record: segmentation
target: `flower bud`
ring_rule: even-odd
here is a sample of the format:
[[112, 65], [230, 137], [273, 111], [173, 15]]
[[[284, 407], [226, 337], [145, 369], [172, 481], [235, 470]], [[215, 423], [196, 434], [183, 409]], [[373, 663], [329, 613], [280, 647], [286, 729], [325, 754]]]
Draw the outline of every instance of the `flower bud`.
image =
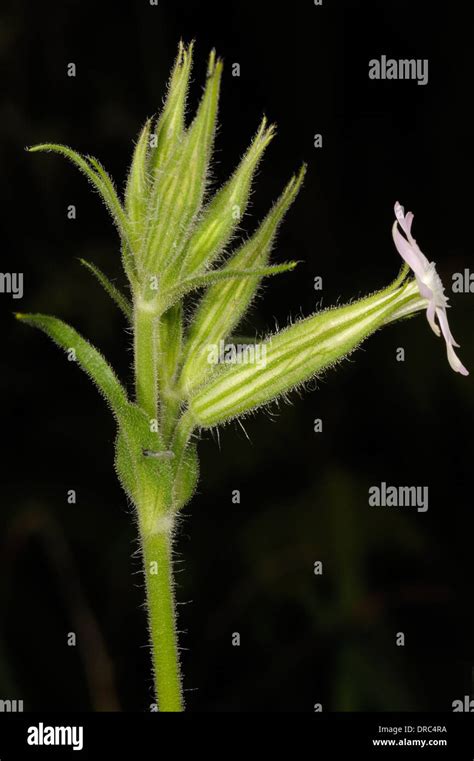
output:
[[222, 67], [222, 61], [216, 60], [214, 50], [210, 56], [206, 88], [195, 119], [175, 150], [164, 171], [158, 174], [150, 198], [148, 212], [148, 225], [143, 247], [140, 257], [140, 266], [146, 287], [150, 287], [146, 277], [161, 274], [181, 249], [189, 234], [190, 228], [201, 206], [204, 193], [215, 128]]
[[273, 400], [306, 382], [349, 355], [370, 335], [390, 319], [391, 315], [412, 302], [420, 307], [416, 284], [412, 282], [394, 289], [393, 285], [386, 289], [352, 304], [315, 314], [269, 337], [263, 345], [264, 349], [260, 355], [267, 357], [264, 363], [242, 365], [236, 364], [224, 367], [209, 382], [196, 392], [189, 404], [189, 414], [195, 426], [208, 428], [245, 414]]

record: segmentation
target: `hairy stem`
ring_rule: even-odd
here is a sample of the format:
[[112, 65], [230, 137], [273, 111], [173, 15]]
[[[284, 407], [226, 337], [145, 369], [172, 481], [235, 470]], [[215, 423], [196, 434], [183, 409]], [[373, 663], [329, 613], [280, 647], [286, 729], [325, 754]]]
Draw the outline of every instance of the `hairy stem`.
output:
[[134, 303], [134, 351], [136, 394], [137, 404], [152, 418], [156, 418], [158, 413], [157, 408], [157, 341], [156, 316], [154, 312], [140, 305], [140, 303]]
[[[176, 627], [176, 619], [172, 571], [172, 546], [173, 522], [171, 504], [161, 504], [154, 487], [144, 487], [137, 504], [139, 519], [146, 588], [147, 604], [156, 695], [159, 711], [178, 712], [183, 710]], [[137, 300], [134, 305], [134, 350], [136, 391], [137, 403], [151, 419], [158, 419], [158, 383], [157, 370], [158, 358], [157, 343], [159, 330], [157, 316], [146, 304]], [[149, 520], [150, 512], [154, 516], [151, 525]]]
[[[163, 525], [162, 531], [142, 537], [143, 556], [146, 584], [148, 614], [154, 672], [155, 686], [159, 710], [163, 712], [179, 712], [183, 710], [180, 670], [176, 629], [176, 622], [172, 572], [172, 531], [170, 526]], [[163, 523], [168, 519], [164, 518]]]

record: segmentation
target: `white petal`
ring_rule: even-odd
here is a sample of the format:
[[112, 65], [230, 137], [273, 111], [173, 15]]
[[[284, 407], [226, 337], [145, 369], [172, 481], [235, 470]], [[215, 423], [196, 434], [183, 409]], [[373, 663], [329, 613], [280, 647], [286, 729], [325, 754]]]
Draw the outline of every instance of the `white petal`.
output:
[[459, 347], [459, 344], [455, 340], [450, 330], [446, 312], [446, 310], [441, 308], [437, 308], [436, 313], [442, 332], [446, 342], [454, 346]]
[[447, 318], [446, 311], [443, 309], [438, 308], [436, 312], [441, 328], [444, 337], [446, 342], [448, 362], [453, 370], [460, 373], [465, 376], [469, 375], [468, 371], [464, 367], [454, 351], [453, 344], [459, 346], [455, 342], [450, 330]]
[[405, 217], [411, 214], [409, 211], [408, 215], [405, 215], [405, 211], [403, 206], [397, 201], [394, 207], [395, 215], [403, 230], [408, 234], [410, 230]]
[[405, 217], [406, 231], [407, 235], [411, 237], [411, 231], [412, 223], [414, 218], [414, 214], [412, 212], [408, 212]]
[[402, 235], [399, 231], [397, 226], [397, 222], [395, 222], [392, 229], [392, 234], [395, 245], [399, 253], [419, 279], [422, 280], [425, 273], [425, 269], [424, 264], [417, 252], [413, 247]]
[[455, 353], [453, 348], [451, 344], [447, 344], [447, 354], [449, 363], [452, 369], [456, 372], [458, 372], [464, 376], [469, 376], [469, 371], [464, 367], [459, 359]]
[[426, 316], [430, 326], [436, 336], [440, 337], [440, 330], [438, 326], [435, 321], [436, 311], [435, 305], [433, 301], [430, 301], [428, 305]]

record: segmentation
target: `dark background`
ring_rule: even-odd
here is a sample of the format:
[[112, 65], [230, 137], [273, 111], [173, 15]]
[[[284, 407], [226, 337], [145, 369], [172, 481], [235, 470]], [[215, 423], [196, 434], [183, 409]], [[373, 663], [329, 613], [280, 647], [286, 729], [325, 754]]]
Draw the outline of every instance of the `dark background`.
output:
[[[200, 95], [208, 52], [213, 45], [226, 62], [214, 174], [216, 187], [228, 176], [265, 112], [280, 131], [262, 166], [245, 228], [251, 231], [303, 159], [309, 163], [308, 178], [281, 231], [273, 260], [304, 259], [296, 272], [271, 279], [242, 331], [284, 325], [289, 318], [370, 292], [388, 283], [401, 264], [390, 235], [395, 199], [416, 213], [415, 236], [450, 288], [452, 274], [472, 265], [472, 27], [461, 3], [384, 2], [239, 2], [149, 1], [30, 3], [4, 2], [0, 44], [4, 80], [0, 119], [4, 225], [2, 271], [25, 273], [24, 300], [0, 295], [3, 317], [1, 570], [0, 697], [24, 699], [26, 709], [144, 711], [153, 703], [139, 557], [133, 517], [113, 474], [114, 423], [91, 383], [43, 335], [13, 321], [12, 311], [44, 311], [69, 321], [103, 350], [122, 378], [130, 378], [131, 348], [124, 320], [76, 258], [85, 256], [123, 283], [116, 235], [103, 206], [74, 168], [56, 155], [26, 155], [25, 145], [54, 140], [99, 157], [123, 189], [133, 142], [144, 120], [160, 107], [179, 38], [197, 40], [191, 110]], [[245, 421], [250, 443], [236, 424], [221, 433], [221, 446], [208, 434], [201, 444], [202, 474], [197, 495], [183, 516], [176, 551], [179, 617], [187, 706], [190, 711], [310, 711], [320, 701], [325, 710], [450, 710], [452, 701], [471, 693], [474, 643], [472, 545], [473, 381], [452, 373], [443, 346], [421, 316], [378, 333], [357, 354], [272, 418], [263, 412]], [[430, 511], [368, 507], [368, 488], [380, 483], [430, 486]], [[429, 83], [368, 80], [368, 60], [383, 54], [397, 58], [429, 58]], [[452, 295], [451, 325], [465, 366], [474, 369], [472, 337], [473, 294]], [[313, 419], [323, 418], [323, 434], [313, 434]], [[67, 632], [78, 634], [78, 647], [67, 647]], [[312, 288], [316, 275], [324, 277], [322, 295]], [[67, 205], [77, 205], [77, 220], [67, 220]], [[313, 148], [314, 133], [323, 133], [323, 149]], [[312, 574], [316, 560], [324, 561], [323, 577]], [[405, 347], [406, 362], [395, 361], [396, 347]], [[75, 79], [65, 75], [69, 61], [78, 67]], [[77, 490], [77, 504], [67, 504], [68, 489]], [[406, 647], [394, 645], [399, 631], [406, 633]], [[233, 62], [241, 63], [241, 78], [230, 75]], [[241, 634], [241, 647], [231, 646], [233, 631]], [[241, 504], [231, 503], [234, 489], [241, 490]]]

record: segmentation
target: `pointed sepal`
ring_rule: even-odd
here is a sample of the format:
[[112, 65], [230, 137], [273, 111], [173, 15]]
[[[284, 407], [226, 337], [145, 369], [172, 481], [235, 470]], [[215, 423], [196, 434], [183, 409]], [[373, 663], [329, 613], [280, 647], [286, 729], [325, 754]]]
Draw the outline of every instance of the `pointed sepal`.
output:
[[[235, 253], [221, 270], [221, 281], [210, 287], [204, 296], [191, 323], [189, 335], [184, 351], [183, 367], [180, 382], [181, 390], [185, 397], [195, 388], [213, 371], [208, 362], [208, 345], [217, 345], [228, 337], [243, 317], [258, 290], [264, 275], [278, 227], [297, 195], [304, 179], [306, 169], [304, 165], [298, 175], [292, 178], [278, 200], [254, 235]], [[225, 274], [241, 268], [253, 270], [254, 274], [246, 278], [225, 280]]]

